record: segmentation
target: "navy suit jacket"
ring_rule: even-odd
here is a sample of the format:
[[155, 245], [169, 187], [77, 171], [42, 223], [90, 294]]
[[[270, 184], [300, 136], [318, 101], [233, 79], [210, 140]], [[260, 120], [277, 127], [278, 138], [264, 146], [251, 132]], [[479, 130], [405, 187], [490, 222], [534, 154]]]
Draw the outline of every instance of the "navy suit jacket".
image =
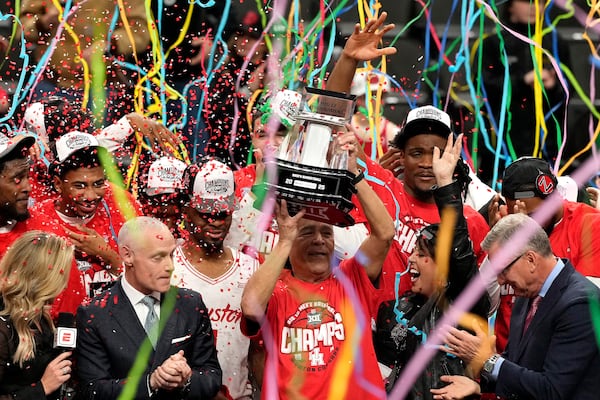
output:
[[540, 303], [527, 331], [522, 335], [524, 323], [528, 309], [529, 298], [517, 298], [513, 308], [508, 343], [504, 354], [505, 360], [501, 366], [495, 388], [496, 394], [507, 399], [572, 400], [600, 399], [600, 355], [590, 312], [590, 298], [600, 299], [600, 290], [586, 278], [577, 272], [568, 260], [564, 260], [565, 266], [550, 287], [546, 295]]
[[[123, 289], [120, 280], [110, 288], [98, 296], [88, 305], [80, 306], [77, 313], [77, 325], [78, 331], [76, 355], [76, 371], [80, 381], [79, 392], [85, 399], [115, 399], [119, 396], [142, 343], [147, 339], [147, 335]], [[175, 399], [182, 398], [212, 398], [220, 388], [222, 380], [221, 371], [217, 356], [212, 329], [207, 310], [199, 294], [191, 290], [174, 287], [170, 288], [177, 293], [175, 307], [168, 319], [137, 388], [136, 399], [149, 399], [147, 384], [148, 376], [169, 357], [179, 351], [184, 349], [184, 356], [192, 370], [192, 377], [189, 391], [160, 391], [151, 398]], [[161, 309], [161, 318], [167, 314]]]

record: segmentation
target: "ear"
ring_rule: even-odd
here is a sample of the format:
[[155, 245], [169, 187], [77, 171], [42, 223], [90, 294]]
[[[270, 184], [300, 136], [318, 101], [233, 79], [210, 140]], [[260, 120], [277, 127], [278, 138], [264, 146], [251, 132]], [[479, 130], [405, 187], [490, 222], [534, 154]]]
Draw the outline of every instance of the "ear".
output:
[[526, 260], [529, 264], [529, 269], [532, 274], [536, 271], [537, 267], [537, 260], [538, 254], [531, 250], [527, 252], [525, 256]]
[[405, 150], [403, 149], [399, 149], [398, 155], [399, 153], [399, 157], [398, 159], [401, 166], [404, 167], [405, 165]]
[[119, 253], [125, 265], [129, 267], [133, 265], [133, 253], [130, 248], [126, 245], [121, 245], [123, 246], [119, 246]]
[[53, 176], [53, 186], [57, 193], [61, 193], [62, 191], [62, 182], [61, 180], [57, 175]]

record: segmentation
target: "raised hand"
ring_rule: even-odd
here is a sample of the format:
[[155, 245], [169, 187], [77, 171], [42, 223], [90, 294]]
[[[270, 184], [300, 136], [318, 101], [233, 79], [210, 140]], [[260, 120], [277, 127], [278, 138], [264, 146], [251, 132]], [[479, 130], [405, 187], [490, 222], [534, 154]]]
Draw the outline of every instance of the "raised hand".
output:
[[589, 196], [589, 201], [591, 206], [597, 209], [600, 209], [600, 203], [598, 200], [600, 193], [600, 189], [593, 187], [589, 187], [585, 189]]
[[368, 61], [378, 57], [395, 54], [398, 50], [393, 47], [378, 48], [384, 35], [395, 27], [394, 23], [383, 26], [388, 14], [384, 11], [378, 19], [368, 21], [362, 30], [359, 23], [357, 23], [352, 34], [348, 39], [343, 50], [343, 54], [357, 61]]
[[288, 211], [287, 204], [286, 200], [281, 200], [280, 204], [276, 206], [276, 210], [277, 222], [279, 230], [279, 241], [288, 241], [293, 242], [298, 234], [298, 223], [300, 219], [304, 216], [305, 210], [303, 209], [294, 216], [290, 216]]
[[402, 171], [402, 167], [401, 152], [398, 148], [393, 147], [389, 147], [387, 152], [382, 155], [378, 162], [379, 162], [380, 166], [385, 169], [389, 170], [393, 173], [395, 177], [398, 177]]
[[432, 169], [438, 186], [444, 186], [452, 183], [454, 171], [459, 160], [462, 147], [462, 134], [457, 137], [456, 141], [454, 141], [453, 134], [450, 133], [444, 150], [441, 153], [439, 148], [435, 147], [433, 151]]
[[135, 132], [139, 132], [143, 136], [147, 138], [152, 144], [154, 151], [161, 150], [168, 155], [174, 155], [183, 143], [177, 135], [170, 131], [162, 124], [150, 118], [134, 112], [129, 114], [126, 116], [129, 123]]

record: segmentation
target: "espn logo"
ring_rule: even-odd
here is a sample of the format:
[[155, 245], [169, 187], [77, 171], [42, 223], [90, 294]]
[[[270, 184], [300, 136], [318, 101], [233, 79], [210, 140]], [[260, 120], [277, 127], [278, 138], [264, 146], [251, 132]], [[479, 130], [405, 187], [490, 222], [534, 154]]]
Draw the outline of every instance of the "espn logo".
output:
[[54, 346], [56, 348], [63, 348], [72, 349], [76, 348], [77, 330], [76, 328], [64, 327], [57, 327]]

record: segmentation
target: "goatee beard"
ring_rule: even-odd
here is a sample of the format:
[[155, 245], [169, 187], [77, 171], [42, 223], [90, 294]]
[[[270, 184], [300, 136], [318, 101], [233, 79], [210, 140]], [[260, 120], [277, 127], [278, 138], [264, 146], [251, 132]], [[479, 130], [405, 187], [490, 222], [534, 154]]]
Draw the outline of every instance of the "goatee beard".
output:
[[202, 244], [202, 248], [203, 248], [206, 254], [214, 255], [215, 254], [222, 253], [223, 251], [223, 242], [214, 243], [208, 242], [203, 242]]

